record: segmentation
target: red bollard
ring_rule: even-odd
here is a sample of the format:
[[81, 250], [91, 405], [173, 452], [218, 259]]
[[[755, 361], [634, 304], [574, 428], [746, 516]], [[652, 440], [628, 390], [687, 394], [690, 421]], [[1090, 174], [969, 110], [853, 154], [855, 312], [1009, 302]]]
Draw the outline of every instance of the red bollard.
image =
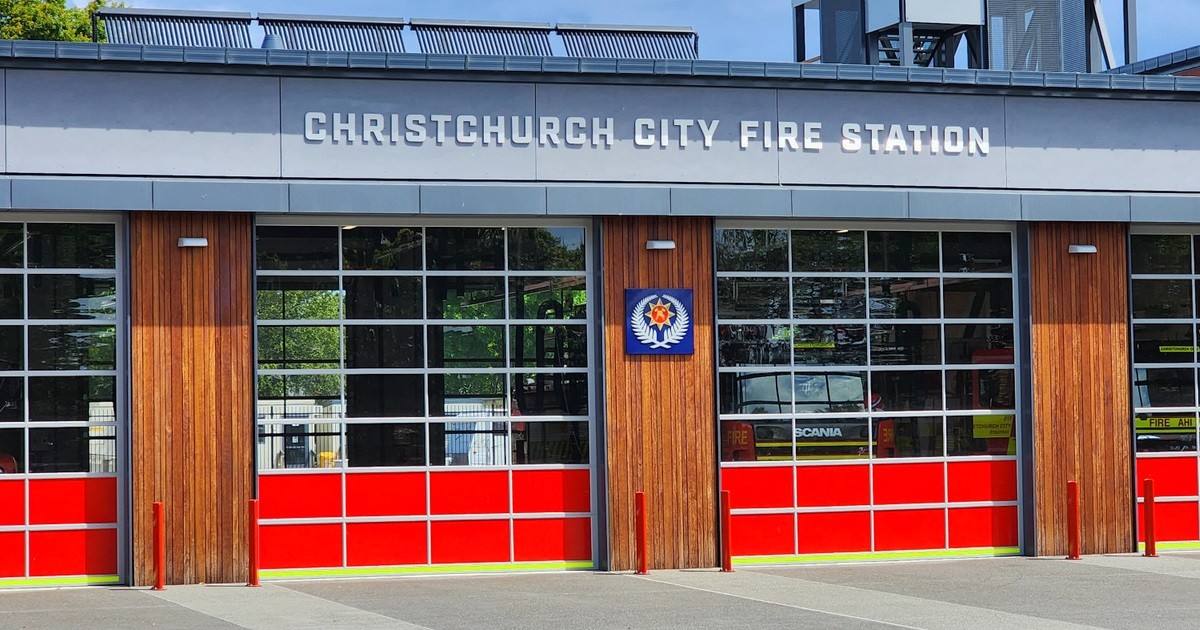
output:
[[260, 541], [259, 518], [259, 499], [249, 499], [248, 534], [249, 579], [248, 586], [253, 587], [260, 587], [259, 572], [259, 549]]
[[153, 535], [153, 561], [156, 574], [155, 584], [152, 590], [161, 591], [165, 589], [165, 538], [164, 507], [163, 502], [157, 501], [152, 504], [154, 534]]
[[644, 492], [639, 491], [635, 493], [635, 514], [636, 534], [637, 574], [644, 575], [648, 574], [648, 554], [647, 547], [646, 514], [645, 496]]
[[1143, 509], [1144, 513], [1145, 557], [1157, 557], [1156, 546], [1155, 523], [1155, 498], [1152, 479], [1144, 479], [1144, 504]]
[[1080, 519], [1079, 490], [1077, 481], [1069, 481], [1067, 485], [1068, 495], [1068, 538], [1069, 554], [1067, 559], [1072, 560], [1078, 560], [1081, 558], [1080, 551]]
[[721, 538], [722, 560], [722, 572], [733, 572], [731, 548], [731, 510], [730, 491], [725, 490], [721, 492]]

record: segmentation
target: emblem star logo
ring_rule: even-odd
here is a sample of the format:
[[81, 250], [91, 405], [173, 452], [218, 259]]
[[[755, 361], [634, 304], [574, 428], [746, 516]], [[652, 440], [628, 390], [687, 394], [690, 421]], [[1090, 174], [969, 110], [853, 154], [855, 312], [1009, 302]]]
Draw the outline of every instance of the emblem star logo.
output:
[[674, 315], [670, 309], [669, 305], [663, 302], [661, 297], [656, 303], [649, 305], [649, 311], [644, 314], [650, 321], [651, 325], [655, 326], [661, 331], [664, 326], [669, 326]]

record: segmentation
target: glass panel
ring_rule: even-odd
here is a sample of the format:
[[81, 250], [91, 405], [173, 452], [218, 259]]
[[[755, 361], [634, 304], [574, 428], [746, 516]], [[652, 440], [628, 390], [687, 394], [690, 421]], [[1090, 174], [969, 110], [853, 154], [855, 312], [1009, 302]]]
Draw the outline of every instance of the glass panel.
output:
[[21, 421], [25, 419], [24, 395], [24, 379], [20, 377], [0, 377], [0, 422], [7, 421]]
[[115, 226], [111, 224], [75, 224], [29, 224], [28, 263], [29, 268], [104, 269], [116, 269], [116, 235]]
[[1137, 414], [1134, 420], [1134, 429], [1137, 452], [1185, 452], [1197, 450], [1196, 417], [1194, 413], [1155, 413], [1151, 414]]
[[943, 280], [945, 318], [1010, 318], [1014, 317], [1013, 306], [1013, 289], [1012, 280], [1007, 278], [968, 279], [948, 278]]
[[257, 252], [257, 268], [263, 270], [338, 270], [338, 246], [339, 228], [331, 226], [312, 227], [306, 226], [263, 226], [257, 228], [256, 248]]
[[1015, 396], [1015, 371], [1008, 369], [991, 369], [987, 370], [948, 370], [946, 374], [947, 382], [947, 409], [955, 410], [974, 409], [1014, 409], [1016, 405]]
[[[720, 366], [788, 365], [791, 361], [790, 350], [791, 342], [791, 327], [786, 325], [719, 325], [718, 330], [718, 353]], [[827, 350], [823, 340], [817, 350]], [[833, 341], [830, 339], [828, 349], [833, 350]]]
[[348, 417], [418, 417], [425, 415], [425, 384], [423, 375], [401, 374], [376, 375], [372, 374], [347, 374], [346, 379], [346, 401]]
[[764, 414], [792, 413], [792, 377], [790, 372], [724, 372], [719, 374], [719, 400], [721, 413], [732, 414]]
[[513, 415], [530, 416], [563, 416], [586, 415], [588, 411], [588, 375], [583, 373], [518, 373], [513, 375]]
[[458, 416], [481, 417], [503, 416], [508, 414], [505, 392], [506, 379], [504, 374], [430, 374], [429, 379], [430, 414], [434, 416]]
[[30, 377], [29, 382], [29, 420], [34, 421], [115, 421], [115, 394], [116, 378], [111, 376], [71, 376], [67, 377]]
[[335, 320], [341, 318], [342, 297], [337, 278], [303, 277], [282, 277], [260, 276], [257, 279], [257, 291], [256, 298], [258, 319], [279, 320]]
[[941, 363], [941, 331], [939, 325], [880, 325], [876, 324], [871, 326], [871, 365], [937, 365]]
[[948, 433], [947, 448], [949, 456], [997, 456], [1016, 455], [1016, 435], [1015, 416], [1011, 414], [987, 414], [972, 416], [952, 416], [947, 418], [947, 429]]
[[719, 229], [715, 232], [716, 267], [718, 272], [725, 271], [788, 271], [788, 236], [785, 230], [767, 230]]
[[1012, 254], [1011, 233], [985, 233], [943, 232], [942, 239], [943, 270], [947, 273], [1012, 273]]
[[587, 319], [586, 277], [582, 276], [570, 276], [568, 277], [510, 277], [509, 282], [509, 317], [520, 319]]
[[424, 297], [421, 287], [422, 280], [418, 277], [356, 277], [348, 276], [343, 279], [346, 295], [346, 318], [351, 319], [420, 319], [422, 315], [422, 305]]
[[721, 421], [721, 461], [789, 461], [793, 460], [794, 428], [791, 420], [756, 419], [752, 420]]
[[560, 228], [509, 228], [509, 268], [515, 270], [583, 270], [585, 266], [585, 229], [580, 227], [564, 227]]
[[848, 412], [863, 411], [866, 397], [866, 374], [862, 372], [852, 372], [838, 373], [798, 373], [794, 375], [794, 388], [797, 413], [824, 412]]
[[259, 420], [276, 419], [329, 419], [341, 417], [344, 411], [341, 398], [342, 376], [335, 374], [289, 374], [287, 375], [259, 375], [258, 380], [258, 395], [257, 416]]
[[0, 274], [0, 319], [19, 319], [24, 317], [24, 277], [20, 275]]
[[437, 368], [448, 367], [505, 367], [505, 343], [503, 326], [471, 326], [428, 326], [429, 366]]
[[794, 360], [797, 365], [822, 365], [826, 366], [843, 365], [867, 365], [866, 325], [834, 325], [820, 326], [802, 325], [794, 327]]
[[717, 283], [717, 315], [719, 319], [785, 319], [789, 317], [788, 291], [788, 280], [784, 278], [718, 278]]
[[589, 464], [589, 439], [587, 422], [514, 422], [512, 428], [512, 439], [513, 447], [512, 464]]
[[346, 426], [346, 438], [348, 447], [350, 467], [425, 466], [426, 460], [425, 425], [413, 423], [390, 423], [388, 424], [350, 424]]
[[907, 411], [938, 410], [942, 409], [942, 376], [939, 370], [918, 370], [914, 371], [882, 371], [871, 373], [872, 408], [880, 410]]
[[[844, 459], [866, 459], [870, 453], [867, 418], [817, 419], [798, 418], [795, 422], [796, 460]], [[756, 427], [756, 432], [761, 431], [764, 427]]]
[[418, 270], [422, 268], [422, 236], [420, 228], [395, 227], [356, 227], [346, 226], [342, 228], [343, 268], [349, 270]]
[[332, 422], [315, 424], [263, 424], [258, 426], [257, 459], [259, 469], [283, 469], [334, 468], [341, 467], [344, 455], [342, 447], [341, 424]]
[[864, 267], [864, 233], [860, 231], [840, 231], [792, 230], [792, 247], [793, 271], [798, 273], [811, 272], [833, 272], [837, 271], [862, 272]]
[[1191, 237], [1187, 235], [1131, 235], [1130, 264], [1132, 274], [1188, 274], [1192, 273], [1191, 258]]
[[428, 318], [433, 319], [500, 319], [504, 317], [504, 279], [500, 277], [472, 276], [427, 277], [428, 293]]
[[426, 258], [427, 270], [504, 270], [504, 230], [500, 228], [469, 228], [445, 227], [445, 228], [426, 228]]
[[114, 319], [116, 314], [116, 279], [112, 277], [93, 277], [70, 275], [29, 275], [28, 280], [29, 302], [29, 317], [35, 319]]
[[24, 459], [25, 433], [23, 429], [0, 429], [0, 474], [17, 474], [25, 472]]
[[1012, 324], [946, 324], [945, 329], [945, 359], [948, 364], [963, 363], [1013, 363], [1014, 332]]
[[1185, 280], [1132, 280], [1132, 312], [1134, 318], [1192, 318], [1192, 282]]
[[500, 466], [509, 464], [511, 452], [507, 421], [464, 420], [444, 423], [433, 423], [429, 424], [430, 440], [430, 466]]
[[509, 365], [516, 367], [587, 367], [587, 331], [585, 325], [538, 325], [534, 326], [509, 326], [511, 350]]
[[870, 317], [880, 319], [939, 318], [941, 310], [938, 280], [931, 278], [872, 278], [870, 282]]
[[337, 369], [341, 363], [340, 329], [336, 326], [258, 326], [258, 357], [259, 367], [265, 369]]
[[21, 326], [0, 326], [0, 371], [15, 371], [23, 369], [24, 361], [24, 333]]
[[941, 457], [943, 453], [943, 425], [941, 417], [907, 417], [905, 418], [876, 418], [872, 420], [874, 434], [876, 439], [875, 452], [877, 458]]
[[[862, 319], [866, 317], [865, 308], [865, 281], [859, 278], [794, 278], [793, 285], [795, 308], [795, 317], [799, 319]], [[786, 317], [786, 312], [779, 316]]]
[[1191, 407], [1196, 406], [1195, 370], [1191, 368], [1179, 369], [1148, 369], [1140, 368], [1134, 370], [1133, 395], [1135, 407]]
[[19, 223], [0, 223], [0, 268], [24, 268], [23, 225]]
[[939, 251], [938, 234], [934, 232], [878, 232], [872, 231], [867, 234], [868, 246], [869, 270], [873, 272], [939, 272]]
[[115, 328], [110, 326], [28, 326], [30, 369], [77, 370], [112, 370], [116, 368], [115, 357]]
[[1133, 328], [1134, 350], [1134, 361], [1138, 363], [1189, 363], [1194, 361], [1196, 347], [1193, 340], [1193, 326], [1189, 324], [1135, 324]]
[[345, 336], [346, 368], [423, 368], [424, 344], [422, 327], [413, 325], [403, 326], [390, 325], [368, 326], [345, 326]]
[[115, 428], [108, 426], [88, 427], [29, 428], [30, 473], [116, 472], [116, 451]]

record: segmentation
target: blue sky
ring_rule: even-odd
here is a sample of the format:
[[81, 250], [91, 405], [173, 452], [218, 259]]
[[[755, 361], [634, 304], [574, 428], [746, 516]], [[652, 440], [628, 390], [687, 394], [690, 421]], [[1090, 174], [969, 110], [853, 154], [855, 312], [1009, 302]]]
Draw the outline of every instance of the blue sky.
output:
[[[548, 22], [577, 22], [692, 26], [700, 35], [701, 56], [710, 59], [772, 61], [791, 61], [792, 47], [790, 0], [420, 0], [398, 1], [372, 0], [345, 0], [338, 2], [311, 0], [125, 0], [127, 5], [144, 8], [158, 8], [286, 13], [299, 13]], [[1140, 57], [1145, 58], [1200, 44], [1200, 0], [1142, 0], [1139, 4]], [[1110, 32], [1116, 41], [1121, 62], [1121, 0], [1103, 0]]]

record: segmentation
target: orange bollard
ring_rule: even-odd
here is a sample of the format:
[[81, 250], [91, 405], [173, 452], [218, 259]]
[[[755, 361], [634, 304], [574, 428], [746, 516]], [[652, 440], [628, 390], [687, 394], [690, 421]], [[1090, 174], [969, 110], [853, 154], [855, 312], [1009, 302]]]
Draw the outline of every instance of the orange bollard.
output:
[[1081, 557], [1080, 553], [1081, 549], [1080, 534], [1080, 513], [1078, 482], [1074, 481], [1069, 481], [1067, 485], [1068, 495], [1068, 538], [1069, 554], [1067, 559], [1072, 560], [1079, 560]]
[[248, 534], [249, 576], [248, 587], [260, 587], [259, 572], [259, 548], [260, 542], [259, 519], [259, 499], [249, 499]]
[[731, 508], [730, 491], [724, 489], [721, 493], [721, 537], [722, 559], [722, 572], [733, 572], [731, 546]]
[[1152, 479], [1144, 479], [1144, 504], [1143, 509], [1144, 513], [1145, 557], [1157, 557], [1156, 546], [1155, 521], [1155, 497]]
[[635, 493], [635, 513], [637, 568], [636, 573], [642, 575], [648, 574], [648, 554], [647, 547], [646, 514], [645, 496], [644, 492], [639, 491]]
[[165, 538], [164, 507], [163, 502], [157, 501], [152, 504], [154, 534], [153, 541], [153, 561], [156, 574], [155, 584], [153, 590], [162, 591], [165, 587]]

